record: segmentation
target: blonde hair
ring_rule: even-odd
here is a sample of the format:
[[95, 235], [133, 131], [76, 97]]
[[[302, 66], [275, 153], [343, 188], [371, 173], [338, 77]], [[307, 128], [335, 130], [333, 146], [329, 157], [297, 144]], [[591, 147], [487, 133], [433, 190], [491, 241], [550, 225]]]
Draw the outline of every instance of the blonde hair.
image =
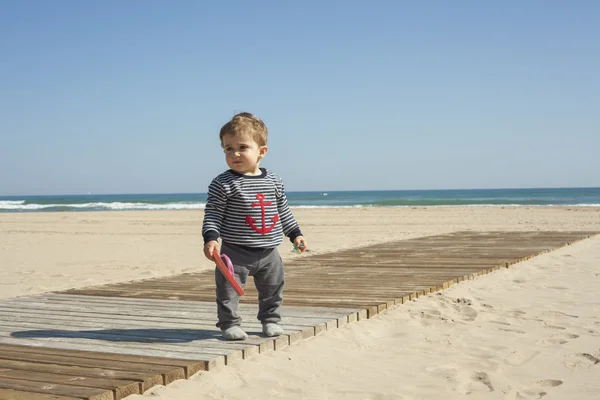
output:
[[246, 112], [242, 112], [233, 116], [231, 120], [229, 121], [221, 128], [219, 136], [222, 146], [223, 144], [223, 137], [227, 135], [234, 135], [243, 133], [250, 134], [259, 146], [264, 146], [267, 144], [268, 132], [267, 128], [263, 121], [253, 114]]

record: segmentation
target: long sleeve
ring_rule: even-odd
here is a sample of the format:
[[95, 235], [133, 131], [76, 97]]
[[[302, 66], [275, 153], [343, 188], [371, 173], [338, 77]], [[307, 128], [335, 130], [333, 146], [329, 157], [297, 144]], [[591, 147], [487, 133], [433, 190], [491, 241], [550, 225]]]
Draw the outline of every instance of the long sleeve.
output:
[[203, 238], [205, 243], [211, 240], [217, 240], [219, 237], [227, 203], [227, 195], [220, 183], [215, 180], [213, 180], [209, 186], [207, 202], [205, 207], [204, 218], [202, 229]]
[[302, 236], [302, 234], [298, 224], [290, 210], [284, 188], [283, 183], [281, 183], [281, 192], [277, 199], [277, 205], [281, 223], [282, 225], [284, 235], [288, 237], [292, 242], [298, 236]]

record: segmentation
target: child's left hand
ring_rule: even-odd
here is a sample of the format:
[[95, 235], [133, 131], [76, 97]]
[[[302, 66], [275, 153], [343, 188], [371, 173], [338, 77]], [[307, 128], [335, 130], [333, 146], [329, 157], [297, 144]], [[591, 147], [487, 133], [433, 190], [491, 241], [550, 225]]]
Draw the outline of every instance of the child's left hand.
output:
[[301, 253], [308, 251], [307, 243], [304, 237], [303, 236], [299, 236], [294, 239], [294, 243], [296, 247], [299, 251]]

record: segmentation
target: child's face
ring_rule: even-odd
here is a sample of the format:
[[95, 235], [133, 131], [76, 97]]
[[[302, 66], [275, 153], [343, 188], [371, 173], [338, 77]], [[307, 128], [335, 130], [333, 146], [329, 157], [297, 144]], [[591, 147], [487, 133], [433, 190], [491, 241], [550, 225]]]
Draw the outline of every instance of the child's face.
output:
[[259, 146], [251, 135], [244, 133], [240, 133], [235, 135], [225, 135], [223, 138], [223, 149], [225, 153], [227, 165], [233, 170], [239, 173], [247, 175], [256, 175], [260, 174], [259, 165], [260, 161], [265, 155], [267, 151], [267, 146]]

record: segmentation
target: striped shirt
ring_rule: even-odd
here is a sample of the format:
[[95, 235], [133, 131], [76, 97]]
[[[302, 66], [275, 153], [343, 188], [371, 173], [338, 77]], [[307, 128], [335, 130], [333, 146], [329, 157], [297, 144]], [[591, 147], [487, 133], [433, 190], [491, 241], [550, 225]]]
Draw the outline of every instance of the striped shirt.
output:
[[240, 174], [232, 170], [226, 171], [215, 178], [209, 186], [202, 231], [205, 243], [219, 238], [228, 243], [257, 248], [270, 248], [278, 246], [282, 241], [282, 235], [287, 235], [292, 242], [297, 236], [302, 236], [300, 229], [289, 208], [282, 179], [267, 169], [261, 168], [261, 174], [254, 176]]

